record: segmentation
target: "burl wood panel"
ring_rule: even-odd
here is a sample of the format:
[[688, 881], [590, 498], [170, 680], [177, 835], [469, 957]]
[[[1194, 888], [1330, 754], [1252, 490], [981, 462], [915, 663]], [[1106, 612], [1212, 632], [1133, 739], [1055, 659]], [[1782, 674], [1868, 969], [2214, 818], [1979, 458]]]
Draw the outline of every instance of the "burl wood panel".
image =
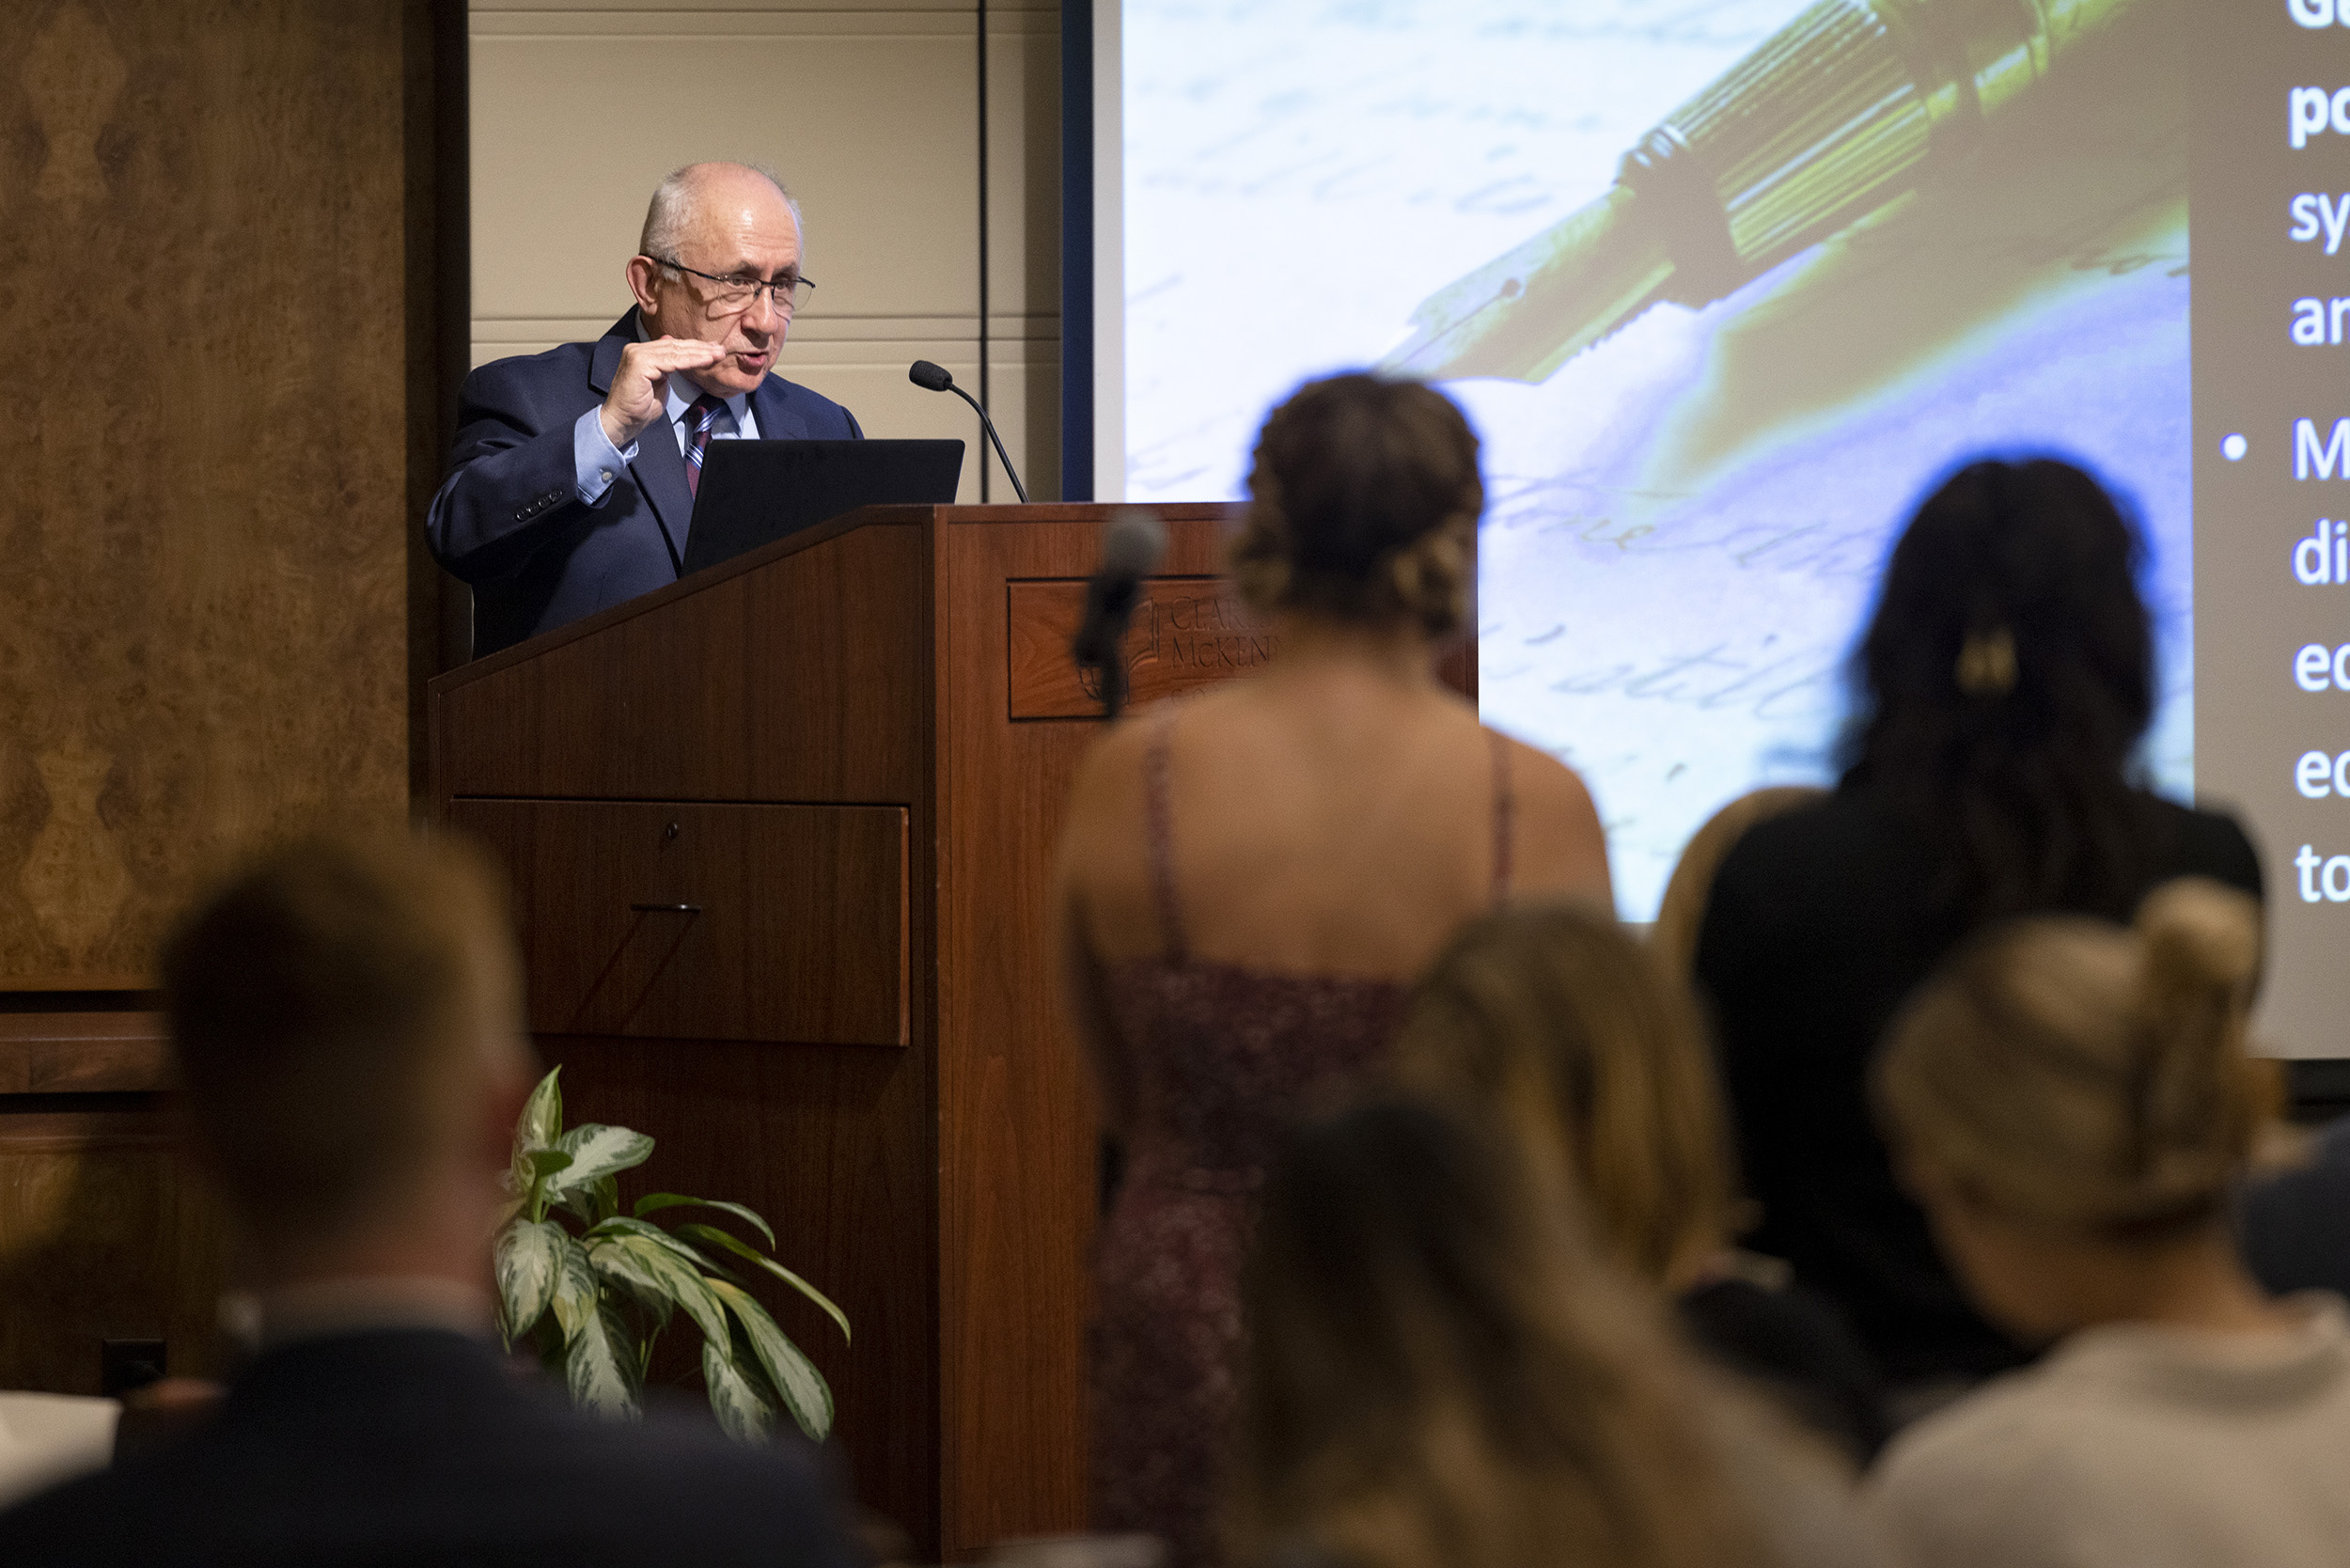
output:
[[164, 1339], [172, 1373], [203, 1376], [218, 1372], [217, 1311], [226, 1244], [223, 1217], [215, 1199], [181, 1168], [166, 1119], [146, 1096], [103, 1097], [123, 1108], [51, 1111], [25, 1108], [58, 1102], [47, 1096], [0, 1100], [0, 1388], [99, 1394], [102, 1341], [107, 1339]]
[[902, 808], [465, 800], [453, 802], [446, 820], [488, 844], [512, 870], [525, 962], [530, 1027], [537, 1033], [899, 1046], [908, 1043], [907, 810]]
[[406, 384], [400, 0], [29, 0], [8, 9], [8, 68], [0, 71], [0, 303], [21, 374], [0, 510], [0, 988], [133, 988], [145, 983], [160, 927], [223, 849], [326, 808], [339, 819], [399, 820], [405, 807]]

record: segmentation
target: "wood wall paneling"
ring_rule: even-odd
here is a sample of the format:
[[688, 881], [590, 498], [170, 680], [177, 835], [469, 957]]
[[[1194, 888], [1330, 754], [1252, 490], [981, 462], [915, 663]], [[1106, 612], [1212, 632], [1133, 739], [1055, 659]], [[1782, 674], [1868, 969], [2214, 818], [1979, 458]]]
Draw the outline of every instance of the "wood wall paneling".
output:
[[0, 294], [28, 361], [54, 368], [29, 381], [10, 482], [0, 490], [0, 537], [12, 566], [0, 588], [0, 987], [109, 988], [142, 985], [160, 928], [213, 855], [313, 810], [397, 822], [407, 798], [402, 8], [397, 0], [262, 4], [122, 1], [21, 5], [9, 14], [15, 70], [0, 74]]
[[102, 1342], [108, 1339], [163, 1339], [172, 1374], [206, 1376], [220, 1371], [217, 1308], [227, 1245], [220, 1206], [178, 1159], [169, 1120], [150, 1095], [0, 1094], [0, 1388], [99, 1394]]
[[108, 1011], [49, 1012], [0, 1012], [0, 1096], [77, 1093], [152, 1092], [164, 1089], [169, 1075], [167, 1030], [160, 1012]]
[[433, 672], [440, 588], [412, 558], [408, 529], [435, 466], [436, 160], [449, 137], [431, 46], [448, 7], [411, 0], [31, 0], [8, 11], [12, 67], [0, 74], [0, 286], [21, 354], [49, 369], [27, 380], [11, 478], [0, 494], [0, 1387], [97, 1392], [102, 1338], [164, 1338], [175, 1372], [211, 1372], [225, 1247], [220, 1209], [180, 1168], [161, 1100], [166, 1052], [148, 986], [156, 938], [208, 872], [255, 841], [313, 820], [397, 823], [410, 797], [410, 685]]

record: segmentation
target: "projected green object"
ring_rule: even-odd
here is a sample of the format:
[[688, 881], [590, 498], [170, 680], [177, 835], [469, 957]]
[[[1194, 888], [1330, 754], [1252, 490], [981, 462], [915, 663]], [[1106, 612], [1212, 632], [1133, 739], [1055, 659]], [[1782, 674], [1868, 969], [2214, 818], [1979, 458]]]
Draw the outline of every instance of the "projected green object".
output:
[[1907, 193], [1940, 168], [1965, 164], [2006, 107], [2038, 87], [2071, 48], [2129, 11], [2139, 0], [1820, 0], [1651, 131], [1624, 157], [1611, 190], [1557, 225], [1431, 296], [1413, 311], [1411, 338], [1383, 362], [1386, 368], [1440, 380], [1494, 377], [1536, 382], [1660, 300], [1700, 306]]

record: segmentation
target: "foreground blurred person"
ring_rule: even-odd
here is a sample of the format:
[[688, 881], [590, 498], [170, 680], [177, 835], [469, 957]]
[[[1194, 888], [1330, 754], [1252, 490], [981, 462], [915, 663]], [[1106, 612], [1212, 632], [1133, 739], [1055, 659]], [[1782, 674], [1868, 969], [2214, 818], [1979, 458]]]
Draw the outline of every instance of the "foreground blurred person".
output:
[[1701, 1568], [1867, 1562], [1833, 1470], [1676, 1354], [1637, 1297], [1576, 1244], [1565, 1211], [1522, 1180], [1513, 1163], [1435, 1109], [1403, 1104], [1365, 1105], [1303, 1134], [1268, 1188], [1252, 1275], [1245, 1437], [1231, 1515], [1233, 1560], [1248, 1568]]
[[1480, 727], [1475, 708], [1436, 680], [1433, 645], [1465, 621], [1481, 495], [1476, 438], [1454, 405], [1424, 385], [1351, 374], [1307, 385], [1269, 416], [1256, 451], [1246, 523], [1233, 548], [1233, 576], [1279, 645], [1261, 673], [1156, 708], [1109, 734], [1088, 760], [1071, 799], [1057, 893], [1066, 987], [1095, 1064], [1107, 1129], [1128, 1148], [1130, 1169], [1101, 1235], [1093, 1409], [1094, 1527], [1167, 1538], [1177, 1568], [1214, 1560], [1211, 1513], [1233, 1405], [1239, 1279], [1255, 1189], [1287, 1129], [1308, 1108], [1359, 1086], [1385, 1054], [1413, 980], [1461, 920], [1520, 892], [1610, 901], [1605, 844], [1593, 805], [1577, 777], [1553, 760]]
[[2033, 1370], [2008, 1374], [1896, 1439], [1874, 1483], [1877, 1511], [1919, 1568], [2299, 1568], [2350, 1561], [2350, 1320], [2331, 1294], [2270, 1299], [2241, 1264], [2227, 1226], [2226, 1201], [2274, 1097], [2275, 1075], [2245, 1056], [2245, 1011], [2259, 957], [2258, 911], [2248, 897], [2193, 880], [2157, 890], [2131, 930], [2079, 917], [2020, 920], [1971, 945], [1925, 989], [1897, 1027], [1878, 1073], [1878, 1100], [1945, 1248], [1985, 1312], [2024, 1338], [2060, 1341]]
[[1876, 1374], [1832, 1305], [1772, 1277], [1769, 1261], [1736, 1252], [1728, 1125], [1691, 999], [1657, 956], [1601, 911], [1559, 905], [1514, 907], [1476, 919], [1448, 946], [1418, 990], [1393, 1052], [1396, 1081], [1492, 1132], [1523, 1161], [1528, 1176], [1579, 1204], [1601, 1253], [1673, 1301], [1684, 1331], [1709, 1356], [1771, 1392], [1794, 1417], [1838, 1444], [1857, 1466], [1872, 1459], [1888, 1435]]
[[529, 1086], [515, 964], [493, 876], [449, 843], [317, 839], [276, 850], [249, 866], [185, 919], [163, 957], [177, 1063], [199, 1154], [240, 1221], [261, 1310], [262, 1349], [207, 1423], [184, 1437], [0, 1515], [0, 1561], [14, 1564], [846, 1564], [828, 1500], [809, 1461], [784, 1449], [738, 1447], [710, 1426], [608, 1425], [572, 1412], [558, 1391], [527, 1388], [500, 1359], [494, 1331], [489, 1257], [514, 1123]]
[[1875, 612], [1854, 658], [1863, 713], [1847, 745], [1850, 764], [1830, 799], [1754, 823], [1731, 848], [1705, 901], [1694, 971], [1713, 1003], [1745, 1181], [1763, 1212], [1749, 1245], [1792, 1263], [1797, 1280], [1840, 1301], [1904, 1403], [1918, 1409], [2023, 1359], [2023, 1351], [1972, 1310], [1935, 1250], [1919, 1209], [1900, 1189], [1866, 1106], [1868, 1069], [1891, 1017], [1935, 964], [1971, 933], [2010, 915], [2069, 910], [2123, 921], [2156, 882], [2199, 873], [2260, 892], [2258, 859], [2232, 820], [2157, 799], [2135, 781], [2132, 759], [2155, 710], [2154, 641], [2135, 578], [2140, 553], [2136, 530], [2091, 476], [2061, 462], [1974, 463], [1923, 502], [1891, 554]]

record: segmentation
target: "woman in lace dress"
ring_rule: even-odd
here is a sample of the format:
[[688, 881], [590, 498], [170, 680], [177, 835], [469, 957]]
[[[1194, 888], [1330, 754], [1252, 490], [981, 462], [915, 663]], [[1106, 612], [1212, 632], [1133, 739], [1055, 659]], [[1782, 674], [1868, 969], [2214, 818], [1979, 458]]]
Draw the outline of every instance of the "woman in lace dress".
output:
[[1277, 635], [1277, 654], [1258, 675], [1142, 712], [1106, 735], [1080, 774], [1065, 828], [1058, 894], [1068, 995], [1097, 1073], [1103, 1117], [1127, 1153], [1127, 1170], [1099, 1241], [1092, 1389], [1092, 1499], [1097, 1529], [1155, 1533], [1171, 1544], [1173, 1568], [1214, 1562], [1214, 1499], [1234, 1413], [1240, 1276], [1258, 1188], [1285, 1132], [1307, 1112], [1368, 1078], [1399, 1020], [1405, 989], [1460, 921], [1514, 894], [1610, 900], [1604, 838], [1590, 797], [1574, 775], [1551, 758], [1481, 728], [1474, 709], [1434, 678], [1434, 648], [1465, 619], [1481, 490], [1475, 437], [1453, 404], [1422, 384], [1350, 374], [1306, 385], [1268, 418], [1254, 457], [1250, 507], [1231, 556], [1239, 589]]

